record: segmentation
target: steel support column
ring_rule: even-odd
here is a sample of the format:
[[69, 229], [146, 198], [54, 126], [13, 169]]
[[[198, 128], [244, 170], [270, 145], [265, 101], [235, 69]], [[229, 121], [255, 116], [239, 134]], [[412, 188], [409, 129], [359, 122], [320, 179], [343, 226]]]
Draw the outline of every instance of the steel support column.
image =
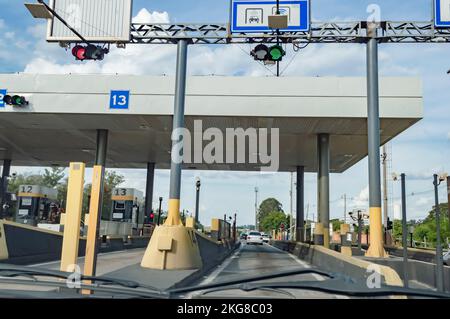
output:
[[181, 134], [177, 130], [184, 128], [185, 97], [186, 89], [187, 57], [187, 51], [188, 43], [186, 39], [178, 41], [176, 78], [175, 99], [173, 122], [172, 144], [170, 180], [169, 208], [167, 220], [165, 224], [170, 226], [182, 224], [180, 217], [180, 192], [182, 168], [182, 159], [183, 155], [176, 151], [177, 147], [182, 143], [183, 143]]
[[[95, 162], [93, 173], [92, 187], [89, 205], [89, 216], [87, 240], [86, 246], [84, 275], [89, 276], [95, 276], [96, 274], [97, 258], [99, 250], [99, 239], [98, 237], [102, 215], [104, 188], [104, 182], [106, 161], [107, 157], [108, 139], [109, 131], [100, 129], [97, 132], [97, 140]], [[92, 293], [90, 290], [83, 290], [83, 293], [88, 294]]]
[[5, 205], [8, 186], [8, 178], [10, 174], [11, 163], [11, 159], [4, 159], [3, 164], [1, 181], [0, 188], [0, 198], [1, 196], [0, 203], [0, 219], [4, 219], [4, 211], [3, 206]]
[[153, 193], [154, 187], [154, 179], [155, 167], [155, 163], [147, 163], [147, 174], [146, 183], [145, 204], [145, 216], [149, 216], [152, 210]]
[[330, 163], [329, 136], [328, 134], [318, 134], [318, 146], [317, 144], [318, 157], [318, 220], [323, 226], [323, 243], [325, 247], [329, 247], [329, 185]]
[[105, 167], [106, 165], [107, 152], [108, 140], [108, 130], [97, 130], [97, 141], [96, 150], [95, 165], [99, 165]]
[[304, 208], [304, 166], [297, 166], [296, 187], [296, 236], [295, 240], [298, 242], [305, 242], [305, 231]]
[[368, 148], [369, 170], [369, 203], [370, 225], [370, 233], [371, 239], [369, 248], [366, 255], [369, 257], [386, 257], [387, 255], [384, 249], [383, 233], [382, 226], [381, 193], [380, 145], [380, 129], [379, 106], [379, 89], [378, 66], [378, 53], [377, 26], [371, 23], [368, 27], [369, 39], [367, 43], [367, 88], [368, 110]]

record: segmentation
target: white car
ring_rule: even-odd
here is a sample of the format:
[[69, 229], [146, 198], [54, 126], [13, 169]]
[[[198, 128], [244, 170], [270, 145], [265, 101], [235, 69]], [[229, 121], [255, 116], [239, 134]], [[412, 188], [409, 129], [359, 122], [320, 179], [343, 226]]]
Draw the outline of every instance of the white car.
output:
[[260, 232], [252, 231], [247, 235], [246, 243], [249, 244], [247, 245], [254, 244], [263, 245], [264, 242], [263, 237]]

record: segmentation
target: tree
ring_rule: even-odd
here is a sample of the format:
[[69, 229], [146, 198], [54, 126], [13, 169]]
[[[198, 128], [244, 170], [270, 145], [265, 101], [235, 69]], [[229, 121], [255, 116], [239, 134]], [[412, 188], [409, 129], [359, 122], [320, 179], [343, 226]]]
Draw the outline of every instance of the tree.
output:
[[273, 230], [278, 230], [281, 228], [281, 224], [284, 224], [284, 228], [285, 230], [289, 229], [290, 225], [289, 224], [289, 217], [283, 212], [277, 211], [276, 211], [268, 213], [261, 221], [260, 224], [260, 229], [265, 232], [270, 232]]
[[265, 217], [274, 212], [279, 212], [284, 213], [283, 208], [282, 210], [282, 205], [279, 201], [274, 198], [268, 198], [261, 203], [259, 207], [258, 214], [258, 221], [260, 225], [265, 218]]
[[[437, 233], [436, 228], [436, 220], [435, 211], [433, 208], [428, 214], [428, 215], [423, 221], [419, 222], [415, 225], [414, 235], [413, 236], [415, 241], [423, 241], [424, 237], [426, 237], [428, 242], [434, 245], [436, 244]], [[440, 215], [441, 237], [442, 243], [445, 244], [446, 238], [450, 238], [450, 228], [448, 216], [448, 203], [443, 203], [439, 205], [440, 211]]]
[[52, 166], [51, 170], [45, 169], [42, 179], [42, 185], [50, 188], [54, 188], [59, 185], [61, 181], [65, 176], [65, 168], [53, 167]]
[[331, 224], [332, 222], [333, 232], [337, 232], [340, 231], [341, 224], [343, 224], [343, 222], [338, 219], [337, 219], [330, 220]]

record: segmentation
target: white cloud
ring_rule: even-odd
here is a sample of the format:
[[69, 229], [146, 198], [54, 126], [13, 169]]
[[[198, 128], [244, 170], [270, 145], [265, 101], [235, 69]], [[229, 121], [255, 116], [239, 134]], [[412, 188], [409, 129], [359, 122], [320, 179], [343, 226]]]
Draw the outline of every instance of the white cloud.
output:
[[357, 197], [353, 198], [353, 200], [351, 206], [355, 207], [356, 208], [366, 208], [368, 207], [369, 195], [369, 187], [368, 185], [363, 189], [362, 189]]
[[138, 13], [133, 19], [133, 23], [168, 23], [170, 22], [169, 15], [167, 12], [159, 12], [155, 11], [150, 13], [147, 9], [143, 8]]

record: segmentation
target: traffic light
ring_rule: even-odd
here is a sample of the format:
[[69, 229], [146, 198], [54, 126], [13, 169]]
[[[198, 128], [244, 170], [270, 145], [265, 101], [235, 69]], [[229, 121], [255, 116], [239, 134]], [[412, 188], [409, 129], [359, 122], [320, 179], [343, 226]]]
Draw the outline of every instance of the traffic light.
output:
[[90, 44], [86, 46], [80, 45], [73, 46], [72, 53], [76, 60], [82, 61], [87, 60], [102, 60], [104, 59], [104, 55], [109, 53], [109, 50], [107, 48], [103, 48], [100, 46], [92, 45]]
[[154, 215], [153, 211], [152, 211], [149, 216], [149, 222], [152, 223], [153, 223], [155, 215]]
[[266, 45], [262, 44], [258, 44], [251, 52], [251, 56], [253, 56], [256, 61], [266, 61], [269, 53], [269, 49]]
[[286, 54], [285, 50], [283, 49], [281, 45], [275, 45], [269, 48], [269, 47], [263, 44], [258, 44], [251, 52], [251, 56], [253, 56], [256, 61], [265, 61], [278, 62], [282, 61], [282, 59]]
[[273, 45], [269, 50], [269, 56], [271, 61], [273, 61], [277, 62], [282, 61], [283, 56], [287, 55], [283, 48], [279, 45]]
[[25, 97], [17, 95], [12, 96], [10, 95], [5, 95], [3, 99], [3, 101], [6, 105], [19, 106], [24, 106], [29, 104]]
[[393, 228], [393, 223], [388, 217], [387, 224], [387, 230], [392, 230]]

